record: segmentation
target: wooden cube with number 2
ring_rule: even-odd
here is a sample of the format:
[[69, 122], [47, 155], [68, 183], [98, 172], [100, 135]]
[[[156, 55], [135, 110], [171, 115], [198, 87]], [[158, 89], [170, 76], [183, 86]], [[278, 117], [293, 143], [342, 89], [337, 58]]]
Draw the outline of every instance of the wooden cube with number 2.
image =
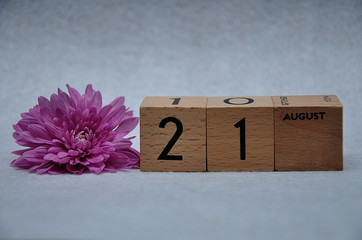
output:
[[140, 166], [142, 171], [206, 171], [206, 107], [207, 97], [145, 97], [140, 108], [140, 132], [141, 162]]

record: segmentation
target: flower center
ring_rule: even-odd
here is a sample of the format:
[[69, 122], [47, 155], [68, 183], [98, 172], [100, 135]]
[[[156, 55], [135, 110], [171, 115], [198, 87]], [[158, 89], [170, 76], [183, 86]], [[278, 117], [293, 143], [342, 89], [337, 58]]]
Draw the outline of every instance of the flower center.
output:
[[75, 137], [78, 141], [83, 142], [83, 143], [87, 141], [88, 139], [89, 134], [83, 131], [80, 131]]

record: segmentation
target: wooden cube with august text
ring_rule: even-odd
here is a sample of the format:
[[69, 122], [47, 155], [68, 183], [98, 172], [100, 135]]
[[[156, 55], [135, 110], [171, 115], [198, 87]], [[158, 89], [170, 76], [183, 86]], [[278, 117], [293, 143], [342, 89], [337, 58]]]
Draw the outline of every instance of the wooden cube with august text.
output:
[[343, 106], [337, 96], [333, 95], [322, 95], [318, 96], [276, 96], [272, 98], [275, 106], [275, 170], [280, 171], [309, 170], [343, 170], [343, 135], [342, 131], [343, 113]]
[[207, 105], [207, 163], [208, 171], [274, 171], [274, 124], [273, 103], [271, 97], [263, 96], [257, 96], [255, 97], [209, 97]]
[[141, 171], [206, 171], [206, 107], [207, 97], [145, 97], [140, 107], [140, 165]]

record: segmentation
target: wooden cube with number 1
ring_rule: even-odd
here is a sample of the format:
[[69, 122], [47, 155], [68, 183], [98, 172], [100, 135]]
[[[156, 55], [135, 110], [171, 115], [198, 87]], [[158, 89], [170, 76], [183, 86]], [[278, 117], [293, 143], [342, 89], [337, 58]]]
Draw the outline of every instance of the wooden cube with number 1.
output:
[[206, 107], [207, 97], [145, 97], [140, 107], [140, 165], [141, 171], [206, 171]]
[[260, 96], [254, 97], [209, 97], [207, 105], [207, 167], [208, 171], [274, 171], [274, 122], [273, 103], [271, 97]]

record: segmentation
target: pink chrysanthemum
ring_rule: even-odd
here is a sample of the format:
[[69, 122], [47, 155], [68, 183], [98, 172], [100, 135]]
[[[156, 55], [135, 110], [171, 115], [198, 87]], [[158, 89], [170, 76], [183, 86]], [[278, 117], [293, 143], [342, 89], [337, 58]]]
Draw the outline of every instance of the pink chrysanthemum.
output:
[[20, 156], [10, 164], [20, 168], [29, 169], [30, 172], [57, 174], [68, 172], [79, 174], [87, 171], [98, 174], [104, 171], [114, 172], [119, 169], [139, 168], [139, 152], [132, 148], [131, 138], [124, 137], [138, 125], [138, 118], [133, 116], [133, 112], [128, 110], [124, 105], [124, 97], [120, 97], [102, 108], [102, 97], [99, 91], [94, 91], [91, 85], [87, 85], [85, 94], [81, 95], [67, 84], [69, 95], [58, 88], [58, 94], [53, 94], [49, 100], [43, 97], [38, 98], [38, 104], [28, 112], [21, 114], [22, 118], [14, 127], [15, 131], [13, 135], [19, 145], [29, 147], [12, 153]]

